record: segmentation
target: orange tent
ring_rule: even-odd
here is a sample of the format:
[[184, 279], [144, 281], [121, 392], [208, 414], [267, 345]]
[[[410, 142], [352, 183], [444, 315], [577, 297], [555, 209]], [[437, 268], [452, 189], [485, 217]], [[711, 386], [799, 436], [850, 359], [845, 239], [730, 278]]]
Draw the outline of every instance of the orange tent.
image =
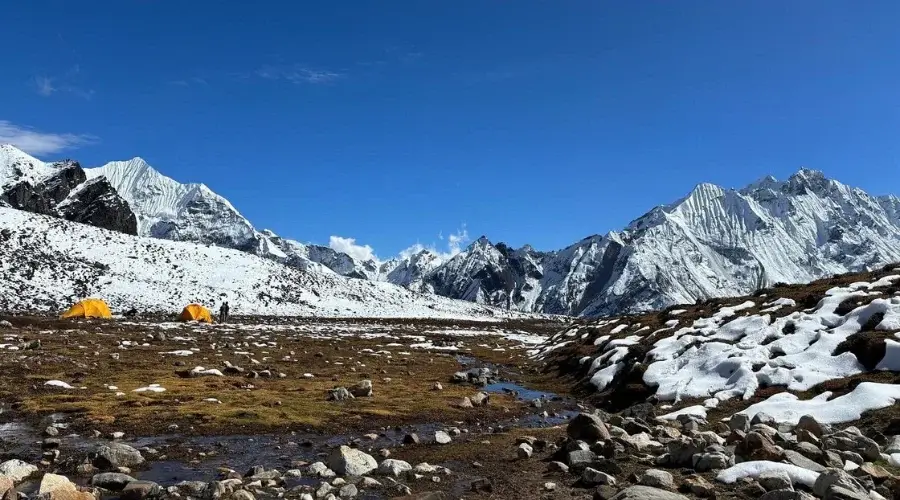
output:
[[199, 321], [209, 323], [213, 323], [212, 317], [208, 309], [201, 305], [193, 303], [186, 306], [181, 313], [179, 317], [179, 321]]
[[64, 313], [59, 317], [63, 319], [72, 318], [106, 318], [108, 319], [112, 317], [111, 312], [108, 306], [103, 300], [90, 298], [81, 301], [73, 305]]

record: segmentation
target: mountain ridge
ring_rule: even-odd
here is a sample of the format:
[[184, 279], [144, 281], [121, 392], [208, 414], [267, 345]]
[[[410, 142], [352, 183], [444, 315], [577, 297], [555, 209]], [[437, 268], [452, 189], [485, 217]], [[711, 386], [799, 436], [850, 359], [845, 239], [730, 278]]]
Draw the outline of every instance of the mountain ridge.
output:
[[[183, 184], [163, 175], [139, 157], [123, 162], [111, 162], [101, 167], [85, 169], [89, 178], [105, 177], [136, 212], [140, 235], [238, 249], [307, 271], [396, 284], [415, 291], [528, 312], [590, 316], [640, 312], [713, 297], [740, 295], [778, 282], [801, 283], [829, 275], [863, 270], [900, 259], [900, 199], [892, 195], [874, 196], [826, 177], [822, 172], [803, 167], [783, 182], [769, 175], [736, 190], [709, 183], [698, 183], [687, 195], [671, 203], [656, 206], [621, 229], [592, 235], [559, 250], [538, 251], [528, 244], [517, 249], [482, 236], [451, 256], [424, 247], [387, 260], [361, 260], [332, 248], [283, 238], [269, 230], [257, 230], [228, 200], [199, 183]], [[20, 177], [41, 173], [19, 172]]]

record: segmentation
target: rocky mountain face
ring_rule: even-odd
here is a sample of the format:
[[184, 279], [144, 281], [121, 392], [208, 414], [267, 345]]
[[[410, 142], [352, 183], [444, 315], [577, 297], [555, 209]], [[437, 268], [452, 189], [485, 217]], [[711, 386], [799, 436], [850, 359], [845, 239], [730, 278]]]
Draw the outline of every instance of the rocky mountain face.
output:
[[825, 177], [822, 173], [804, 168], [784, 182], [768, 177], [739, 190], [729, 190], [710, 184], [701, 184], [686, 197], [670, 205], [656, 207], [623, 230], [588, 238], [558, 252], [537, 252], [529, 247], [513, 250], [482, 238], [425, 277], [437, 294], [522, 310], [588, 316], [641, 312], [712, 297], [737, 296], [780, 282], [800, 283], [835, 274], [873, 269], [900, 260], [900, 204], [895, 196], [878, 198]]
[[48, 215], [133, 235], [137, 234], [137, 219], [127, 203], [106, 179], [88, 180], [84, 170], [77, 162], [67, 161], [46, 164], [9, 146], [0, 145], [0, 198], [5, 206], [39, 214]]
[[268, 230], [258, 230], [226, 199], [215, 193], [203, 184], [184, 184], [161, 174], [141, 158], [112, 162], [100, 167], [85, 170], [90, 179], [106, 178], [128, 202], [138, 216], [138, 235], [177, 241], [188, 241], [236, 249], [269, 258], [304, 270], [335, 273], [354, 278], [375, 279], [379, 270], [375, 261], [362, 262], [328, 247], [306, 244], [283, 238]]
[[[0, 203], [129, 232], [129, 218], [121, 210], [124, 203], [136, 214], [138, 235], [238, 249], [307, 271], [396, 284], [412, 290], [522, 311], [587, 316], [640, 312], [711, 297], [740, 295], [778, 282], [799, 283], [834, 274], [864, 270], [900, 260], [900, 199], [893, 196], [877, 197], [827, 178], [819, 172], [803, 169], [784, 182], [768, 177], [737, 191], [703, 183], [680, 201], [654, 208], [622, 230], [591, 236], [559, 251], [541, 252], [527, 246], [516, 249], [483, 237], [452, 257], [424, 249], [386, 261], [362, 261], [328, 247], [308, 244], [280, 237], [272, 231], [256, 229], [231, 203], [202, 184], [182, 184], [159, 173], [140, 158], [83, 170], [75, 164], [44, 164], [8, 146], [0, 150]], [[78, 189], [85, 183], [79, 172], [92, 182], [108, 181], [109, 188]], [[79, 203], [65, 201], [72, 193], [89, 198]], [[117, 203], [110, 191], [125, 199]], [[107, 209], [115, 215], [100, 216]]]

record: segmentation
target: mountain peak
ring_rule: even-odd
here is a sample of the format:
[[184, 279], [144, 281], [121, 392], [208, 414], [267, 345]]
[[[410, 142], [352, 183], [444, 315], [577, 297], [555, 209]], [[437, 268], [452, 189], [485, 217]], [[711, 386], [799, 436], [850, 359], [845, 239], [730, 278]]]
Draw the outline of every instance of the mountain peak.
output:
[[824, 172], [803, 167], [796, 173], [789, 178], [787, 182], [787, 187], [788, 191], [794, 194], [803, 194], [808, 191], [819, 194], [823, 193], [833, 182], [825, 176]]

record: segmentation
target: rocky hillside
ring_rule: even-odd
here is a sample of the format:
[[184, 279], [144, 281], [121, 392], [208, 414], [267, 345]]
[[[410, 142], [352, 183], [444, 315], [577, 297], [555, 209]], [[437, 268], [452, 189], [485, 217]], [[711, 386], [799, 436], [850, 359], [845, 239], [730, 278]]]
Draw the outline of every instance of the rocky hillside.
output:
[[349, 279], [335, 274], [309, 273], [240, 251], [198, 244], [132, 236], [52, 217], [0, 207], [0, 311], [59, 311], [79, 299], [89, 296], [102, 297], [117, 313], [136, 308], [141, 311], [171, 313], [193, 301], [216, 307], [225, 300], [230, 302], [232, 314], [393, 317], [435, 317], [485, 319], [508, 317], [508, 313], [478, 304], [416, 293], [388, 283]]
[[328, 247], [302, 243], [253, 226], [229, 201], [202, 184], [183, 184], [161, 174], [139, 158], [82, 171], [89, 180], [102, 184], [79, 193], [93, 198], [59, 206], [62, 195], [79, 183], [80, 167], [65, 168], [65, 164], [44, 164], [6, 145], [0, 155], [0, 184], [5, 188], [0, 203], [131, 233], [131, 221], [117, 196], [123, 198], [136, 216], [137, 234], [155, 238], [199, 243], [240, 250], [307, 271], [396, 284], [414, 290], [513, 310], [579, 316], [601, 316], [649, 311], [715, 297], [739, 296], [775, 283], [802, 283], [839, 273], [866, 271], [900, 259], [900, 199], [892, 196], [877, 197], [825, 177], [822, 173], [804, 168], [784, 182], [768, 177], [737, 191], [703, 183], [680, 201], [654, 208], [622, 230], [591, 236], [559, 251], [538, 251], [528, 245], [517, 249], [482, 237], [452, 257], [424, 249], [382, 262], [372, 259], [363, 261]]
[[106, 178], [93, 178], [88, 180], [86, 173], [77, 162], [67, 161], [46, 164], [9, 146], [0, 145], [0, 200], [4, 206], [35, 213], [53, 216], [102, 228], [133, 235], [137, 235], [137, 219], [127, 203], [117, 192]]

